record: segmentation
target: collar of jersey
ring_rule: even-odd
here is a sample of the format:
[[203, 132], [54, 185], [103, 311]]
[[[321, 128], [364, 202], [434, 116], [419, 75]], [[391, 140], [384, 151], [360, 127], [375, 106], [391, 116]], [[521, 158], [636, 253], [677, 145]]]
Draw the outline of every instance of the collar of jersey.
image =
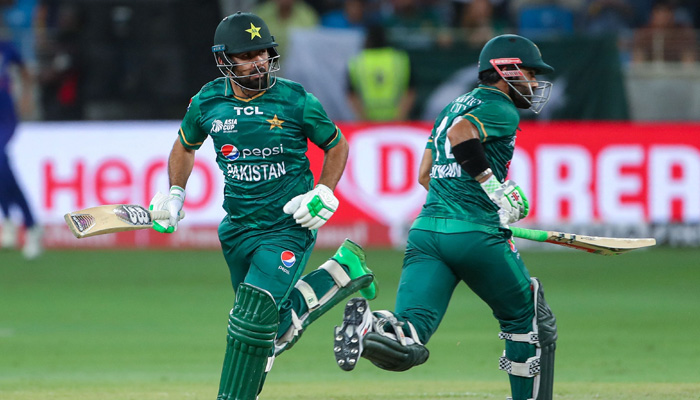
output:
[[509, 95], [505, 93], [499, 89], [493, 86], [486, 85], [480, 84], [477, 88], [482, 89], [490, 91], [495, 92], [500, 95], [505, 96], [508, 100], [512, 102], [512, 100]]
[[267, 92], [263, 91], [250, 98], [243, 98], [235, 95], [230, 78], [227, 78], [226, 81], [225, 93], [224, 95], [228, 97], [233, 97], [238, 100], [246, 102], [248, 102], [261, 96]]

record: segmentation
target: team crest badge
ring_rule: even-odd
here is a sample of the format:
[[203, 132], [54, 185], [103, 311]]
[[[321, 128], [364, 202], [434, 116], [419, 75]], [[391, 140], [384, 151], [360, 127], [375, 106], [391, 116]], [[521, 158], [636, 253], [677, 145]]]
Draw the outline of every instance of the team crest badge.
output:
[[222, 146], [220, 150], [223, 157], [231, 161], [234, 161], [240, 157], [240, 152], [234, 145], [228, 144], [226, 144]]
[[283, 129], [282, 124], [286, 121], [278, 119], [278, 116], [275, 114], [273, 119], [269, 119], [265, 121], [269, 123], [270, 123], [270, 130], [271, 130], [276, 127], [276, 128]]
[[262, 38], [259, 32], [260, 32], [261, 27], [256, 27], [251, 21], [250, 28], [251, 29], [244, 30], [247, 32], [251, 34], [251, 40], [252, 40], [256, 37]]
[[284, 267], [288, 268], [292, 267], [295, 263], [296, 262], [296, 258], [293, 252], [289, 251], [283, 251], [281, 255], [281, 261]]

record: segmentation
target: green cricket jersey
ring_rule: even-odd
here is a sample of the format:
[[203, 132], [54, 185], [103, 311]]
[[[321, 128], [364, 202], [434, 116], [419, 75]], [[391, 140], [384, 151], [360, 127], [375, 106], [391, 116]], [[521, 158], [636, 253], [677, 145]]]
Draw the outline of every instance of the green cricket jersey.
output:
[[190, 149], [198, 149], [209, 135], [212, 139], [216, 154], [216, 161], [225, 178], [224, 199], [223, 207], [231, 218], [232, 223], [255, 228], [283, 227], [295, 225], [294, 220], [282, 212], [284, 204], [295, 196], [313, 189], [314, 180], [307, 155], [307, 139], [325, 151], [334, 147], [340, 140], [342, 133], [329, 118], [318, 100], [298, 83], [279, 78], [273, 87], [250, 99], [244, 99], [234, 96], [230, 81], [223, 77], [208, 83], [192, 98], [179, 132], [181, 144]]
[[479, 183], [468, 175], [454, 159], [447, 135], [447, 130], [457, 118], [464, 118], [476, 126], [487, 158], [496, 177], [501, 181], [505, 179], [514, 150], [517, 129], [519, 122], [519, 114], [509, 96], [494, 87], [479, 85], [476, 89], [459, 97], [446, 106], [437, 118], [426, 148], [432, 150], [433, 162], [431, 173], [430, 188], [423, 208], [413, 227], [422, 229], [447, 232], [461, 232], [473, 230], [484, 230], [483, 225], [499, 227], [498, 208], [488, 197]]

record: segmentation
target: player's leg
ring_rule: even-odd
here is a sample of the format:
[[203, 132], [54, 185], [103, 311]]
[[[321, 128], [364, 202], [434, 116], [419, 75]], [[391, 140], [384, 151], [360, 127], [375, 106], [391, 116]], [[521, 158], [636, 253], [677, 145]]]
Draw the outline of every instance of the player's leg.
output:
[[3, 216], [2, 227], [2, 233], [0, 237], [0, 244], [2, 248], [15, 248], [17, 244], [17, 227], [10, 218], [10, 205], [9, 180], [11, 178], [12, 172], [9, 165], [9, 161], [6, 153], [4, 149], [0, 148], [0, 210]]
[[278, 319], [279, 315], [276, 303], [268, 292], [250, 285], [242, 283], [236, 292], [236, 300], [230, 314], [229, 321], [226, 352], [224, 360], [218, 396], [217, 400], [255, 400], [259, 391], [259, 387], [264, 377], [269, 358], [274, 346], [274, 341], [278, 328]]
[[232, 289], [235, 291], [244, 280], [250, 267], [250, 261], [255, 249], [252, 243], [245, 243], [247, 238], [246, 232], [243, 228], [232, 225], [227, 215], [221, 222], [218, 229], [218, 233], [223, 255], [229, 270]]
[[[447, 261], [454, 267], [458, 274], [482, 300], [488, 304], [499, 321], [502, 332], [499, 337], [506, 340], [505, 351], [499, 362], [499, 368], [508, 371], [513, 399], [517, 400], [536, 399], [540, 400], [551, 399], [553, 370], [554, 341], [556, 340], [556, 327], [554, 318], [545, 302], [537, 280], [531, 279], [514, 245], [501, 233], [472, 232], [467, 234], [454, 244], [463, 243], [478, 243], [478, 246], [454, 247], [461, 250], [452, 253], [453, 259]], [[458, 254], [463, 248], [465, 253]]]
[[346, 239], [333, 256], [318, 268], [300, 279], [291, 291], [287, 300], [282, 304], [280, 312], [280, 334], [277, 340], [275, 354], [278, 355], [295, 344], [305, 328], [334, 306], [359, 290], [362, 295], [373, 299], [376, 295], [376, 286], [372, 272], [367, 266], [363, 249], [352, 241]]
[[[313, 247], [314, 237], [308, 230], [302, 229], [279, 232], [265, 232], [253, 231], [235, 226], [225, 218], [219, 228], [219, 235], [224, 255], [230, 271], [232, 284], [236, 287], [250, 287], [265, 292], [273, 302], [279, 319], [279, 305], [285, 301], [302, 272]], [[256, 394], [261, 390], [267, 373], [272, 367], [274, 348], [274, 339], [278, 334], [278, 324], [276, 324], [273, 339], [273, 346], [267, 349], [266, 360], [262, 373], [251, 377], [245, 385], [256, 389], [250, 393]], [[234, 380], [238, 373], [236, 369], [226, 368], [232, 364], [233, 344], [229, 339], [222, 372], [220, 393], [227, 393], [226, 382]], [[240, 325], [241, 319], [229, 318], [229, 332], [246, 328]], [[257, 368], [259, 360], [251, 360], [253, 370]], [[238, 307], [238, 288], [234, 310]], [[238, 363], [237, 368], [246, 368], [244, 364]], [[248, 312], [254, 313], [255, 309]]]
[[[31, 259], [38, 257], [42, 251], [42, 233], [41, 229], [35, 222], [35, 220], [25, 196], [21, 189], [11, 168], [7, 154], [3, 152], [0, 156], [0, 179], [2, 187], [0, 190], [0, 198], [2, 202], [2, 208], [4, 216], [9, 216], [9, 208], [14, 205], [21, 211], [25, 229], [25, 239], [23, 249], [23, 253], [26, 258]], [[9, 246], [16, 243], [16, 229], [12, 229], [14, 225], [8, 225], [6, 244]]]
[[383, 310], [372, 313], [367, 302], [358, 298], [350, 300], [346, 306], [343, 324], [335, 329], [334, 351], [338, 365], [343, 369], [348, 371], [353, 369], [360, 355], [382, 369], [397, 371], [403, 371], [427, 361], [429, 354], [424, 345], [437, 329], [443, 317], [454, 289], [457, 283], [457, 278], [441, 260], [439, 254], [435, 249], [435, 234], [426, 231], [412, 230], [410, 232], [397, 296], [395, 312]]
[[400, 281], [396, 299], [395, 313], [400, 320], [409, 320], [414, 326], [422, 342], [427, 343], [438, 327], [443, 318], [455, 288], [459, 282], [459, 278], [445, 261], [445, 252], [451, 249], [446, 249], [442, 246], [443, 236], [451, 236], [434, 232], [419, 230], [411, 230], [408, 238]]
[[14, 205], [19, 208], [23, 217], [24, 225], [27, 229], [29, 229], [35, 226], [35, 220], [27, 201], [18, 183], [9, 163], [9, 160], [6, 155], [4, 157], [0, 157], [0, 171], [4, 187], [4, 194], [7, 200], [3, 200], [7, 206]]
[[420, 340], [418, 334], [409, 320], [400, 321], [393, 312], [387, 310], [371, 311], [368, 301], [360, 296], [350, 300], [346, 306], [342, 325], [335, 328], [334, 339], [334, 353], [338, 367], [346, 371], [352, 371], [361, 357], [368, 359], [377, 367], [391, 371], [404, 371], [426, 362], [429, 356], [429, 351]]
[[[303, 271], [313, 247], [315, 236], [305, 229], [290, 229], [283, 232], [267, 232], [263, 235], [254, 235], [234, 231], [225, 220], [219, 230], [225, 256], [230, 269], [233, 285], [243, 276], [246, 284], [266, 290], [279, 306], [281, 324], [276, 343], [277, 355], [291, 346], [298, 338], [302, 330], [331, 307], [354, 292], [367, 287], [372, 283], [373, 277], [366, 265], [361, 247], [349, 241], [345, 241], [333, 257], [316, 270], [301, 279], [299, 277]], [[272, 352], [265, 372], [270, 370], [274, 357]], [[260, 390], [265, 378], [264, 373], [260, 382]], [[224, 371], [224, 375], [232, 372]], [[231, 231], [238, 234], [228, 234]]]

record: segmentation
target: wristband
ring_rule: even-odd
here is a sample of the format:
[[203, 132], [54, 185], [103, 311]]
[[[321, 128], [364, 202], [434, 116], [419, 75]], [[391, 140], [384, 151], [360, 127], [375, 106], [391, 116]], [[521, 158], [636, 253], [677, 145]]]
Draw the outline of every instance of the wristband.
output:
[[491, 168], [488, 168], [473, 178], [478, 181], [479, 181], [483, 178], [492, 173], [492, 172]]
[[179, 186], [175, 185], [172, 185], [170, 189], [170, 193], [168, 193], [172, 196], [179, 197], [184, 202], [186, 194], [185, 189]]

